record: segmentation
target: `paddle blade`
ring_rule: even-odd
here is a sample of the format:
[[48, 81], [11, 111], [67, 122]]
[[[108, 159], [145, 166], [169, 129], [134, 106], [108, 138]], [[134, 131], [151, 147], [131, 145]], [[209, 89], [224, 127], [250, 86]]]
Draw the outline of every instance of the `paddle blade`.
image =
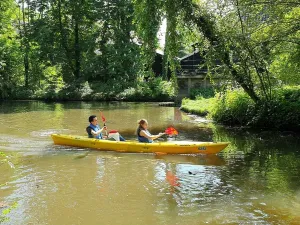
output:
[[102, 121], [105, 123], [106, 122], [106, 118], [104, 117], [102, 112], [100, 112], [101, 114]]
[[168, 127], [165, 131], [165, 132], [167, 135], [176, 136], [178, 135], [178, 131], [173, 127]]

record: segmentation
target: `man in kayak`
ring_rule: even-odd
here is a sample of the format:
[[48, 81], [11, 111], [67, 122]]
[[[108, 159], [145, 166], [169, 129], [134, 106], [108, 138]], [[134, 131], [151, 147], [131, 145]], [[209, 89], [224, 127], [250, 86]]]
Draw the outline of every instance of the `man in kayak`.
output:
[[157, 135], [151, 135], [151, 133], [147, 130], [148, 126], [148, 123], [146, 119], [142, 119], [138, 121], [138, 125], [137, 132], [138, 140], [139, 142], [152, 143], [153, 141], [154, 140], [160, 137], [166, 133], [160, 133]]
[[[105, 125], [102, 129], [98, 124], [98, 121], [97, 116], [93, 115], [92, 114], [89, 118], [89, 122], [90, 122], [89, 126], [86, 129], [87, 134], [88, 132], [88, 136], [89, 138], [104, 139], [102, 134], [103, 130], [107, 130], [107, 128]], [[114, 133], [109, 134], [107, 138], [112, 138], [117, 141], [125, 141], [125, 140], [118, 132], [114, 132]]]

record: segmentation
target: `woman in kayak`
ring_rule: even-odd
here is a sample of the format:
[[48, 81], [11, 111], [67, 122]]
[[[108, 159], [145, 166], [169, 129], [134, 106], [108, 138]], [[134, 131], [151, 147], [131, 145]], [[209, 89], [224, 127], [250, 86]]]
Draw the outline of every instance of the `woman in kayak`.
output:
[[155, 140], [165, 134], [164, 133], [160, 133], [157, 135], [151, 135], [151, 133], [147, 130], [148, 126], [148, 123], [146, 119], [142, 119], [138, 121], [138, 125], [137, 132], [138, 140], [139, 142], [152, 143], [154, 139]]
[[[105, 125], [102, 129], [98, 124], [98, 121], [97, 116], [93, 115], [89, 117], [89, 120], [90, 124], [86, 129], [89, 138], [104, 139], [102, 135], [103, 130], [107, 130], [107, 128]], [[107, 138], [112, 138], [118, 141], [125, 141], [125, 139], [117, 132], [113, 132], [115, 133], [109, 134]]]

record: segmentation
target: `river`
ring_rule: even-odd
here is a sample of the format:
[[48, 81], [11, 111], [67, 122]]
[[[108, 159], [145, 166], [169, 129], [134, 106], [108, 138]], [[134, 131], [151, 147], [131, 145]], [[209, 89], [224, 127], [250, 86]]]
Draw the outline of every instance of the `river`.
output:
[[[0, 154], [0, 224], [36, 224], [40, 225], [69, 224], [136, 225], [145, 224], [171, 225], [180, 224], [192, 225], [207, 224], [300, 224], [300, 135], [288, 132], [251, 131], [243, 129], [225, 128], [186, 114], [173, 107], [158, 107], [157, 103], [124, 103], [116, 102], [106, 103], [90, 102], [47, 103], [35, 101], [18, 101], [16, 102], [0, 102], [0, 149], [6, 156]], [[59, 133], [85, 135], [88, 116], [92, 114], [99, 115], [100, 109], [106, 118], [109, 129], [117, 129], [127, 139], [134, 139], [138, 119], [145, 118], [149, 120], [151, 133], [158, 133], [171, 124], [179, 131], [178, 140], [210, 141], [230, 141], [231, 145], [218, 155], [203, 156], [133, 154], [106, 152], [53, 145], [50, 137], [51, 133]]]

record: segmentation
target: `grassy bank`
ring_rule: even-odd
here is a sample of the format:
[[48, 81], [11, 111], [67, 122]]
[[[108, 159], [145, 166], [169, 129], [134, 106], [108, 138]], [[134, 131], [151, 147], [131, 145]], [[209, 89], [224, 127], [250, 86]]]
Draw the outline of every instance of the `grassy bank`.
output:
[[241, 90], [231, 90], [224, 93], [219, 93], [214, 97], [206, 99], [204, 98], [199, 98], [195, 100], [185, 99], [182, 102], [182, 110], [203, 116], [206, 116], [212, 119], [216, 122], [232, 126], [247, 126], [257, 128], [262, 128], [282, 130], [291, 130], [300, 131], [300, 86], [295, 86], [291, 87], [287, 87], [279, 88], [273, 91], [273, 98], [269, 101], [262, 101], [256, 104]]
[[186, 98], [182, 100], [181, 110], [185, 112], [187, 112], [202, 116], [207, 116], [212, 110], [212, 108], [214, 104], [214, 98], [205, 99], [205, 98], [194, 100], [188, 99]]

